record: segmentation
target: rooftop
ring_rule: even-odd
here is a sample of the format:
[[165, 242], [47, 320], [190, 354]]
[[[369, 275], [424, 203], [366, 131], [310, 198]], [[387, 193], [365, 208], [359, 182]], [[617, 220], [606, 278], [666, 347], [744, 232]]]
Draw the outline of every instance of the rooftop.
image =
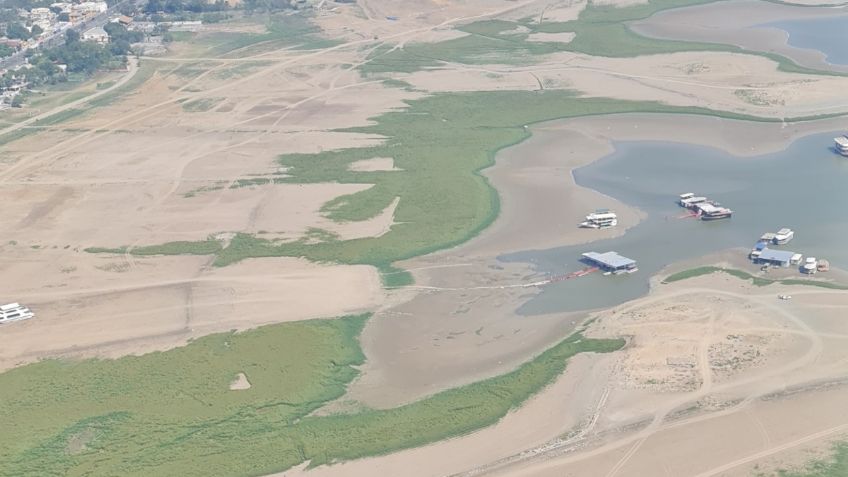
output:
[[760, 260], [776, 261], [781, 262], [790, 262], [793, 257], [797, 253], [790, 251], [786, 251], [769, 249], [765, 248], [767, 249], [763, 249], [759, 257]]
[[632, 266], [636, 264], [636, 261], [620, 255], [617, 252], [611, 251], [606, 253], [588, 252], [581, 255], [590, 260], [604, 265], [611, 268], [622, 268]]

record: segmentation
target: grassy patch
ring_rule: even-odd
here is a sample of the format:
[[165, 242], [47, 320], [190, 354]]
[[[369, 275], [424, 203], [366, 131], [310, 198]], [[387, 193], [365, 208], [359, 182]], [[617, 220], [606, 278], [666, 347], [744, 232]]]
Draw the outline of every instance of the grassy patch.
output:
[[158, 68], [157, 63], [150, 61], [142, 61], [139, 65], [138, 70], [132, 78], [119, 87], [92, 100], [87, 102], [88, 108], [95, 108], [109, 105], [126, 95], [126, 94], [135, 90], [152, 77]]
[[139, 256], [164, 255], [210, 255], [221, 251], [222, 247], [220, 241], [211, 238], [203, 241], [179, 241], [169, 242], [162, 244], [129, 248], [125, 246], [116, 248], [94, 247], [85, 248], [84, 252], [91, 253], [124, 254], [128, 252], [132, 255]]
[[[319, 406], [340, 396], [364, 359], [356, 340], [366, 319], [362, 316], [332, 320], [317, 320], [268, 326], [248, 332], [211, 335], [174, 350], [112, 360], [44, 361], [0, 374], [0, 418], [5, 425], [0, 440], [0, 476], [43, 475], [221, 475], [260, 475], [283, 470], [308, 460], [315, 465], [386, 453], [466, 433], [491, 425], [563, 373], [569, 358], [581, 352], [611, 352], [623, 346], [623, 340], [594, 340], [575, 334], [509, 373], [450, 390], [401, 407], [385, 410], [357, 410], [345, 415], [309, 416]], [[238, 373], [245, 373], [253, 386], [246, 391], [229, 391], [228, 385]]]
[[137, 247], [132, 248], [129, 252], [133, 255], [141, 256], [156, 255], [207, 255], [216, 253], [222, 249], [221, 242], [213, 239], [208, 239], [204, 241], [177, 241], [156, 245]]
[[54, 125], [85, 113], [85, 109], [78, 109], [72, 108], [54, 114], [40, 120], [38, 120], [33, 123], [33, 127], [46, 126]]
[[848, 475], [848, 443], [841, 442], [834, 445], [833, 450], [833, 457], [826, 459], [816, 460], [807, 464], [801, 469], [792, 471], [784, 470], [779, 470], [772, 475], [779, 477], [843, 477]]
[[800, 285], [842, 290], [848, 290], [848, 285], [831, 282], [801, 279], [770, 279], [753, 275], [747, 272], [741, 270], [712, 266], [703, 266], [675, 273], [665, 278], [662, 283], [666, 284], [710, 274], [720, 272], [728, 274], [742, 280], [751, 280], [752, 284], [756, 286], [766, 286], [777, 283], [784, 285]]
[[[640, 112], [702, 114], [729, 118], [767, 121], [771, 120], [692, 107], [674, 107], [652, 102], [632, 102], [598, 98], [580, 98], [570, 91], [553, 90], [540, 92], [512, 91], [439, 94], [412, 101], [405, 110], [388, 112], [374, 119], [375, 125], [349, 130], [388, 138], [382, 145], [310, 154], [282, 155], [279, 163], [286, 168], [287, 177], [242, 179], [234, 187], [275, 183], [311, 183], [330, 182], [374, 184], [371, 188], [335, 199], [325, 204], [321, 212], [336, 221], [362, 221], [378, 215], [399, 196], [400, 200], [395, 213], [395, 225], [382, 237], [315, 243], [305, 241], [279, 242], [239, 233], [226, 249], [219, 252], [215, 262], [220, 267], [249, 257], [302, 256], [312, 260], [388, 267], [393, 262], [460, 244], [487, 227], [498, 214], [499, 204], [497, 193], [480, 174], [481, 170], [493, 164], [496, 152], [530, 137], [526, 125], [547, 120], [601, 114]], [[376, 157], [392, 157], [399, 171], [385, 172], [350, 172], [349, 164]]]
[[216, 107], [224, 98], [202, 98], [198, 99], [189, 101], [182, 103], [182, 109], [187, 112], [205, 112], [210, 110]]
[[292, 47], [296, 49], [315, 49], [329, 47], [335, 45], [336, 41], [322, 37], [320, 28], [311, 23], [308, 18], [300, 14], [296, 15], [276, 14], [268, 16], [253, 18], [253, 22], [260, 21], [264, 22], [266, 30], [264, 33], [251, 33], [232, 31], [222, 31], [205, 33], [194, 38], [192, 43], [206, 50], [206, 54], [219, 55], [226, 57], [238, 53], [239, 58], [273, 51], [285, 46]]
[[[529, 64], [536, 60], [533, 56], [565, 51], [608, 57], [626, 57], [687, 51], [710, 51], [743, 52], [766, 57], [777, 62], [782, 70], [791, 72], [836, 75], [841, 74], [802, 67], [782, 56], [768, 52], [747, 51], [733, 45], [726, 44], [653, 39], [636, 34], [628, 26], [627, 22], [644, 19], [663, 10], [710, 3], [715, 0], [651, 0], [646, 3], [623, 7], [588, 4], [575, 21], [535, 23], [532, 19], [516, 22], [497, 20], [485, 20], [458, 27], [467, 36], [434, 43], [410, 43], [399, 49], [384, 46], [375, 50], [361, 69], [366, 74], [393, 72], [411, 72], [439, 66], [445, 63], [456, 62], [464, 64]], [[569, 43], [527, 41], [532, 33], [567, 33], [576, 34]]]

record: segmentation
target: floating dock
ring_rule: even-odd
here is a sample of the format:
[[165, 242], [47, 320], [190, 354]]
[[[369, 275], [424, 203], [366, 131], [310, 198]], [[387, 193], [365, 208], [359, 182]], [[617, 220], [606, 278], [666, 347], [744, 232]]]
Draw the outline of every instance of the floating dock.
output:
[[616, 252], [612, 251], [601, 253], [593, 252], [582, 253], [583, 260], [601, 269], [606, 273], [618, 274], [625, 273], [632, 273], [638, 270], [635, 260], [620, 255]]

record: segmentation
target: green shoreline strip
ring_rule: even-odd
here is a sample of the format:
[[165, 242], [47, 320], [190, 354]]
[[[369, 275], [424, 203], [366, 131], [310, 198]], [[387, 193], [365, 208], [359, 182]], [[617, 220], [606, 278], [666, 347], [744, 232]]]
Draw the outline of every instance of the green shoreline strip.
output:
[[848, 290], [848, 285], [832, 282], [804, 279], [770, 279], [756, 276], [742, 270], [713, 266], [703, 266], [675, 273], [665, 278], [661, 283], [666, 284], [715, 273], [725, 273], [743, 280], [751, 280], [753, 285], [758, 286], [766, 286], [774, 284], [811, 286], [816, 287], [840, 290]]
[[[5, 425], [0, 437], [0, 476], [83, 475], [140, 475], [227, 476], [260, 475], [281, 471], [308, 461], [313, 466], [392, 452], [468, 433], [493, 424], [561, 375], [570, 357], [583, 352], [607, 353], [620, 349], [625, 341], [588, 339], [577, 332], [508, 373], [449, 390], [397, 408], [313, 417], [311, 412], [342, 395], [365, 359], [357, 342], [367, 315], [329, 320], [316, 320], [267, 326], [246, 332], [209, 335], [178, 349], [110, 360], [59, 361], [50, 360], [17, 368], [0, 375], [0, 421]], [[232, 392], [227, 387], [238, 373], [245, 373], [252, 387]]]

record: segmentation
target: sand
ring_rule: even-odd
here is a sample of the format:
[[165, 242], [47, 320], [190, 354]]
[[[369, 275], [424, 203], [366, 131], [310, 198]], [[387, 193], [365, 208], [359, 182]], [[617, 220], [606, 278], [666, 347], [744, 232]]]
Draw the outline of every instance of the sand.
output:
[[571, 32], [565, 32], [563, 33], [535, 33], [528, 35], [527, 39], [528, 41], [539, 42], [568, 43], [572, 41], [575, 37], [575, 33]]
[[692, 106], [774, 118], [796, 118], [848, 111], [848, 102], [842, 93], [848, 86], [848, 78], [781, 72], [776, 61], [748, 54], [716, 52], [690, 52], [651, 55], [633, 58], [614, 58], [596, 57], [565, 52], [544, 56], [539, 63], [531, 66], [487, 65], [453, 66], [442, 69], [430, 69], [405, 76], [405, 80], [421, 90], [431, 92], [484, 90], [488, 91], [505, 90], [567, 89], [580, 91], [584, 96], [614, 98], [633, 101], [656, 101], [675, 106]]
[[[505, 252], [583, 243], [620, 234], [644, 217], [641, 211], [574, 184], [570, 171], [612, 152], [611, 139], [678, 140], [714, 146], [745, 157], [779, 149], [802, 134], [843, 128], [844, 120], [789, 124], [747, 123], [691, 116], [623, 115], [552, 122], [533, 126], [534, 138], [499, 154], [497, 165], [484, 172], [502, 196], [502, 214], [492, 227], [465, 245], [398, 264], [414, 273], [417, 286], [386, 294], [373, 267], [312, 264], [293, 258], [253, 259], [222, 269], [211, 267], [211, 257], [140, 257], [83, 253], [85, 246], [137, 246], [171, 240], [196, 240], [243, 231], [294, 240], [318, 227], [346, 238], [380, 236], [392, 227], [397, 199], [370, 221], [333, 223], [319, 211], [326, 201], [370, 187], [366, 184], [257, 185], [232, 188], [239, 179], [284, 176], [275, 160], [279, 154], [371, 146], [385, 138], [336, 130], [371, 124], [374, 117], [430, 92], [556, 88], [573, 88], [585, 95], [692, 105], [779, 118], [848, 109], [845, 78], [784, 73], [770, 60], [739, 53], [681, 53], [632, 59], [600, 58], [564, 53], [542, 57], [534, 65], [454, 65], [400, 76], [421, 91], [385, 87], [382, 78], [362, 78], [355, 69], [376, 47], [459, 37], [453, 26], [486, 18], [534, 18], [542, 22], [576, 17], [586, 2], [481, 0], [463, 2], [362, 0], [356, 4], [328, 6], [316, 14], [316, 22], [340, 44], [318, 51], [235, 52], [233, 59], [205, 58], [188, 46], [157, 60], [164, 68], [133, 95], [39, 134], [5, 145], [0, 168], [5, 213], [0, 228], [0, 289], [36, 310], [38, 318], [3, 328], [0, 338], [0, 370], [52, 356], [113, 357], [171, 348], [204, 334], [282, 322], [375, 310], [361, 337], [366, 363], [344, 399], [379, 408], [406, 403], [448, 388], [508, 371], [564, 337], [587, 317], [597, 318], [590, 331], [593, 336], [629, 336], [630, 347], [618, 354], [575, 357], [563, 377], [489, 429], [418, 449], [285, 475], [373, 475], [375, 468], [389, 475], [670, 475], [730, 473], [771, 466], [802, 461], [804, 453], [846, 432], [838, 405], [846, 396], [842, 386], [819, 387], [843, 376], [846, 294], [799, 287], [754, 288], [719, 274], [667, 286], [656, 285], [649, 296], [607, 311], [522, 317], [515, 310], [538, 291], [525, 285], [540, 278], [529, 266], [501, 264], [496, 258]], [[600, 231], [577, 229], [584, 215], [599, 207], [614, 208], [622, 220], [618, 228]], [[352, 165], [363, 173], [392, 173], [393, 161], [377, 158]], [[184, 105], [199, 101], [213, 105], [206, 111], [189, 111]], [[200, 74], [170, 70], [193, 62]], [[797, 297], [788, 303], [776, 300], [777, 292]]]
[[[224, 268], [210, 268], [206, 257], [161, 257], [135, 258], [131, 264], [124, 257], [74, 253], [70, 255], [52, 250], [42, 252], [37, 260], [16, 254], [0, 262], [0, 284], [6, 296], [13, 296], [37, 312], [37, 318], [3, 328], [0, 334], [0, 370], [47, 357], [113, 357], [166, 349], [184, 344], [191, 339], [212, 333], [247, 329], [267, 324], [364, 312], [378, 306], [385, 298], [378, 275], [371, 266], [316, 265], [296, 258], [252, 259]], [[327, 289], [334, 290], [333, 300], [326, 300]], [[39, 283], [27, 277], [44, 277]]]
[[[535, 288], [498, 288], [504, 285], [528, 284], [542, 279], [526, 266], [500, 263], [496, 257], [509, 252], [572, 245], [620, 235], [644, 217], [642, 212], [597, 192], [574, 185], [570, 171], [612, 152], [611, 140], [675, 140], [721, 148], [729, 152], [748, 157], [785, 148], [794, 138], [839, 127], [840, 119], [788, 125], [744, 122], [704, 117], [631, 114], [548, 122], [532, 127], [533, 136], [528, 141], [500, 152], [495, 166], [484, 172], [502, 197], [501, 215], [490, 228], [468, 243], [457, 248], [404, 262], [402, 266], [413, 271], [417, 286], [431, 287], [407, 302], [382, 309], [366, 325], [361, 341], [367, 360], [361, 377], [351, 385], [347, 398], [358, 400], [370, 406], [387, 407], [402, 404], [444, 389], [501, 373], [512, 368], [567, 335], [586, 313], [562, 313], [528, 318], [517, 315], [515, 310], [537, 292]], [[581, 229], [576, 226], [586, 214], [600, 207], [610, 208], [620, 215], [620, 226], [603, 230]]]
[[243, 372], [239, 372], [231, 383], [229, 389], [234, 391], [245, 390], [250, 389], [252, 386], [247, 377]]
[[395, 167], [393, 158], [387, 158], [379, 157], [377, 158], [367, 159], [353, 162], [349, 165], [348, 170], [356, 172], [370, 172], [393, 171], [402, 170]]
[[[784, 31], [764, 24], [785, 20], [824, 18], [848, 13], [847, 8], [806, 8], [761, 1], [741, 0], [717, 2], [705, 5], [669, 10], [661, 12], [646, 19], [630, 23], [630, 27], [637, 33], [651, 37], [678, 40], [731, 44], [750, 51], [771, 52], [786, 56], [802, 66], [831, 71], [848, 72], [848, 66], [827, 64], [824, 54], [816, 50], [796, 48], [787, 44], [788, 34]], [[812, 5], [833, 2], [803, 1], [789, 2], [801, 5]]]

